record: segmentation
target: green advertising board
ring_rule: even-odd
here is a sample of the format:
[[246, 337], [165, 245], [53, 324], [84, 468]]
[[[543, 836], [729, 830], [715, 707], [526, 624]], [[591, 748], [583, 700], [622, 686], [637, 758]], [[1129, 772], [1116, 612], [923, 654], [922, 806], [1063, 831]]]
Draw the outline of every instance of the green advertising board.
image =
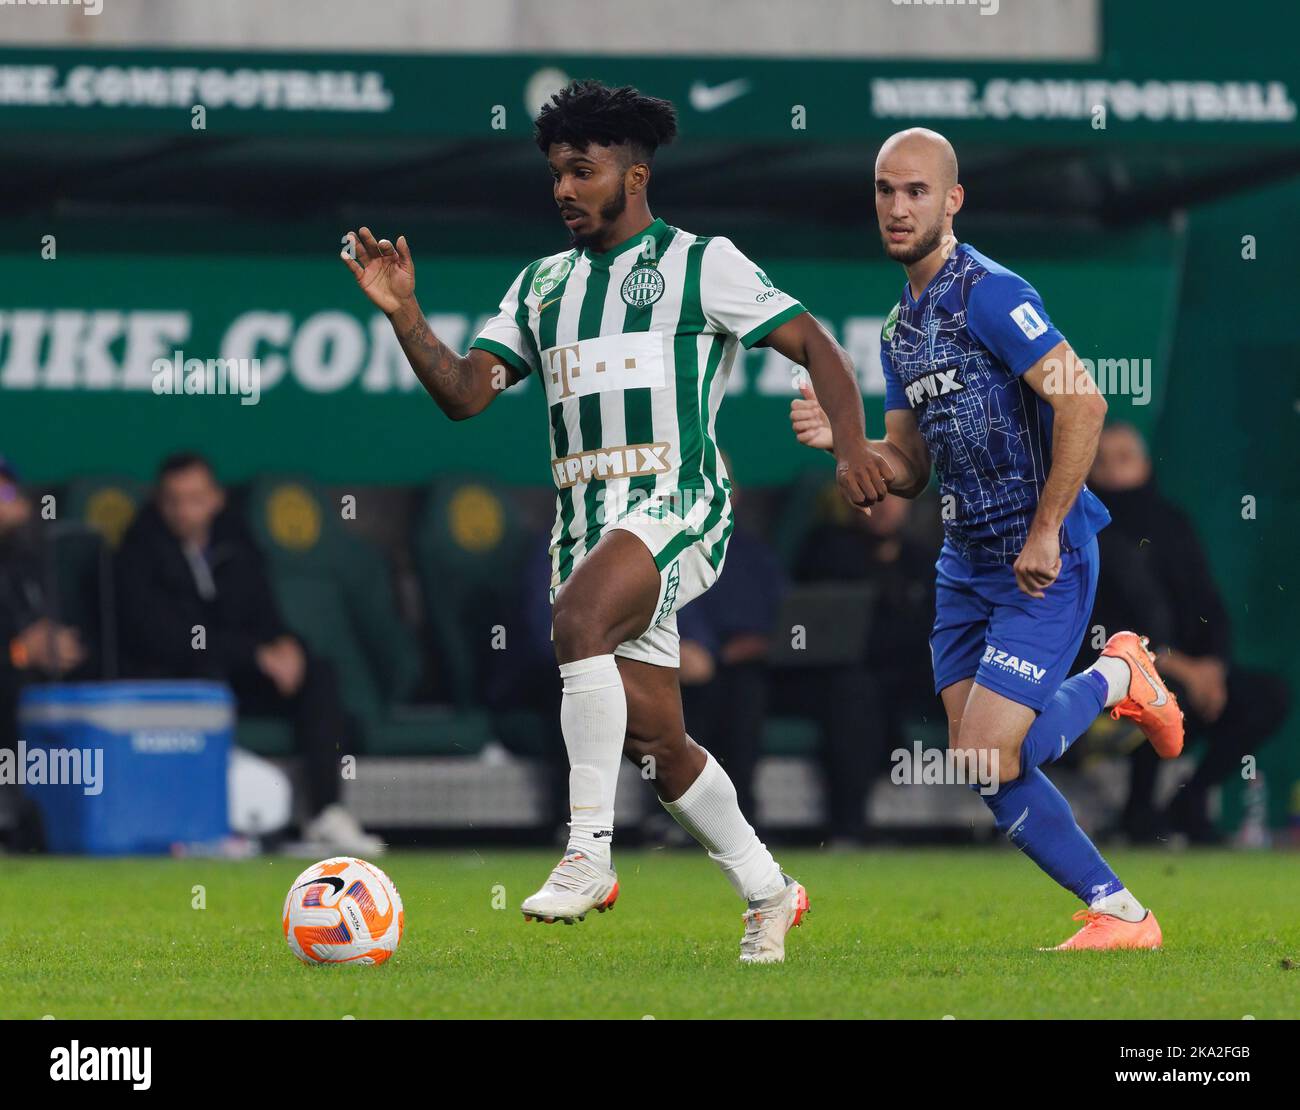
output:
[[[549, 475], [544, 397], [537, 381], [525, 379], [474, 421], [448, 421], [415, 381], [385, 319], [366, 301], [328, 243], [318, 254], [62, 252], [46, 261], [34, 253], [5, 256], [0, 281], [0, 449], [36, 480], [52, 482], [107, 472], [147, 478], [163, 454], [187, 447], [208, 452], [229, 481], [267, 472], [302, 472], [324, 481], [415, 482], [439, 471], [478, 471], [521, 483], [546, 484]], [[1106, 368], [1121, 395], [1111, 403], [1145, 426], [1159, 409], [1175, 292], [1178, 241], [1155, 232], [1115, 239], [1088, 252], [1058, 252], [1056, 244], [976, 243], [1039, 287], [1049, 311], [1083, 358], [1111, 360], [1132, 377], [1122, 380]], [[764, 255], [761, 237], [737, 243], [828, 326], [854, 358], [871, 428], [880, 433], [883, 386], [879, 358], [879, 330], [902, 289], [903, 273], [864, 241], [862, 259]], [[793, 441], [787, 421], [794, 367], [774, 352], [758, 347], [735, 364], [719, 419], [719, 435], [745, 482], [763, 484], [783, 482], [818, 457]], [[435, 330], [453, 347], [464, 350], [528, 257], [452, 254], [423, 249], [416, 239], [417, 292]], [[174, 360], [257, 360], [256, 393], [197, 395], [175, 392], [154, 372], [157, 360]]]
[[[420, 136], [513, 141], [528, 135], [539, 104], [572, 77], [634, 84], [679, 106], [684, 140], [876, 140], [904, 126], [920, 123], [943, 128], [955, 142], [1062, 144], [1244, 144], [1274, 146], [1300, 143], [1294, 48], [1297, 20], [1293, 6], [1280, 4], [1206, 35], [1198, 17], [1221, 12], [1206, 3], [1181, 4], [1173, 15], [1166, 5], [1105, 4], [1101, 54], [1094, 62], [963, 62], [862, 58], [631, 57], [575, 54], [376, 54], [114, 49], [0, 49], [0, 131], [183, 134], [198, 126], [194, 109], [202, 107], [202, 128], [224, 135]], [[914, 19], [937, 16], [918, 4]], [[976, 12], [961, 12], [954, 19], [982, 19]]]

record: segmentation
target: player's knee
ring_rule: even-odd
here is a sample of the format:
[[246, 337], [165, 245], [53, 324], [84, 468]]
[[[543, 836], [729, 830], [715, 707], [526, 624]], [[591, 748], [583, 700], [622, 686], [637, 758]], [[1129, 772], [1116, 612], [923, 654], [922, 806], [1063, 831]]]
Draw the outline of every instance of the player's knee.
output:
[[1005, 784], [1017, 780], [1021, 775], [1020, 754], [1020, 745], [1016, 743], [1014, 747], [1003, 749], [993, 749], [997, 757], [996, 765], [990, 768], [992, 778], [999, 784]]
[[590, 610], [572, 602], [557, 600], [553, 612], [553, 636], [557, 660], [565, 662], [611, 653], [616, 645], [602, 622], [594, 618]]
[[976, 738], [958, 733], [955, 740], [950, 739], [953, 748], [972, 765], [967, 770], [967, 775], [978, 774], [978, 778], [968, 778], [968, 781], [984, 782], [988, 781], [998, 784], [1007, 784], [1019, 778], [1021, 770], [1020, 755], [1022, 740], [1008, 741]]

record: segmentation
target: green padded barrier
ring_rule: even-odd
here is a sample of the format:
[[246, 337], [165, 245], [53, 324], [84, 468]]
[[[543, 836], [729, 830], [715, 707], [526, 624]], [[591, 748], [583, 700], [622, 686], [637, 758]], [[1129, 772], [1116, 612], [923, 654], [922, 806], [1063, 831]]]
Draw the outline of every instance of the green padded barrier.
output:
[[442, 479], [430, 487], [416, 530], [415, 545], [429, 626], [440, 663], [447, 668], [455, 704], [467, 708], [480, 699], [480, 685], [494, 625], [513, 616], [518, 574], [524, 558], [524, 533], [514, 506], [501, 487], [476, 477]]
[[69, 483], [59, 501], [59, 519], [79, 522], [91, 528], [105, 539], [112, 548], [116, 548], [125, 532], [148, 496], [148, 489], [144, 484], [128, 478], [103, 476], [96, 478], [77, 479]]
[[310, 647], [314, 654], [330, 661], [336, 669], [343, 701], [347, 708], [365, 724], [384, 716], [386, 707], [379, 685], [353, 627], [337, 581], [329, 576], [306, 572], [295, 573], [275, 566], [272, 570], [273, 587], [285, 621]]
[[403, 709], [387, 719], [376, 723], [370, 734], [367, 749], [367, 754], [393, 756], [427, 756], [434, 755], [465, 756], [478, 754], [494, 737], [488, 714], [481, 710], [466, 710], [439, 706]]
[[822, 743], [821, 732], [816, 723], [804, 717], [782, 716], [771, 716], [764, 723], [760, 744], [762, 754], [770, 756], [811, 756], [817, 753]]
[[338, 551], [341, 573], [338, 580], [351, 622], [386, 706], [402, 702], [411, 696], [420, 677], [422, 666], [420, 651], [416, 638], [399, 614], [391, 571], [382, 553], [371, 544], [346, 536]]
[[254, 538], [265, 555], [284, 619], [318, 655], [331, 661], [337, 670], [344, 704], [360, 720], [365, 736], [364, 750], [370, 751], [388, 724], [395, 704], [410, 695], [419, 677], [420, 662], [417, 644], [397, 612], [391, 572], [381, 553], [368, 543], [346, 533], [334, 502], [314, 483], [297, 477], [265, 477], [252, 484], [247, 501], [247, 516]]

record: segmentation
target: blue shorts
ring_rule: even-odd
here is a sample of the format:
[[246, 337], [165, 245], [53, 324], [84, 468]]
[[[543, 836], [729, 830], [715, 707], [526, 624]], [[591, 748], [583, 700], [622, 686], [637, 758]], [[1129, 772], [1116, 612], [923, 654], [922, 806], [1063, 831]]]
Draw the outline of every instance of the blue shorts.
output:
[[944, 546], [937, 563], [936, 620], [930, 639], [936, 693], [958, 681], [974, 677], [978, 684], [1040, 712], [1067, 676], [1080, 647], [1092, 611], [1099, 569], [1098, 545], [1095, 536], [1084, 547], [1061, 554], [1061, 573], [1038, 600], [1020, 591], [1011, 565], [972, 564]]

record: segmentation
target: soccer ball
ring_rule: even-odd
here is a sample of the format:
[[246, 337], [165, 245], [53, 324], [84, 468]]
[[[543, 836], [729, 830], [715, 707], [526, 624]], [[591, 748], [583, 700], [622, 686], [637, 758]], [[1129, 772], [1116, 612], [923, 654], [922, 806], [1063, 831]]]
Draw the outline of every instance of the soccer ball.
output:
[[404, 912], [401, 898], [391, 880], [382, 870], [358, 858], [335, 857], [310, 866], [295, 879], [285, 899], [283, 910], [283, 931], [289, 947], [302, 962], [313, 964], [336, 963], [382, 964], [396, 951], [404, 928]]

